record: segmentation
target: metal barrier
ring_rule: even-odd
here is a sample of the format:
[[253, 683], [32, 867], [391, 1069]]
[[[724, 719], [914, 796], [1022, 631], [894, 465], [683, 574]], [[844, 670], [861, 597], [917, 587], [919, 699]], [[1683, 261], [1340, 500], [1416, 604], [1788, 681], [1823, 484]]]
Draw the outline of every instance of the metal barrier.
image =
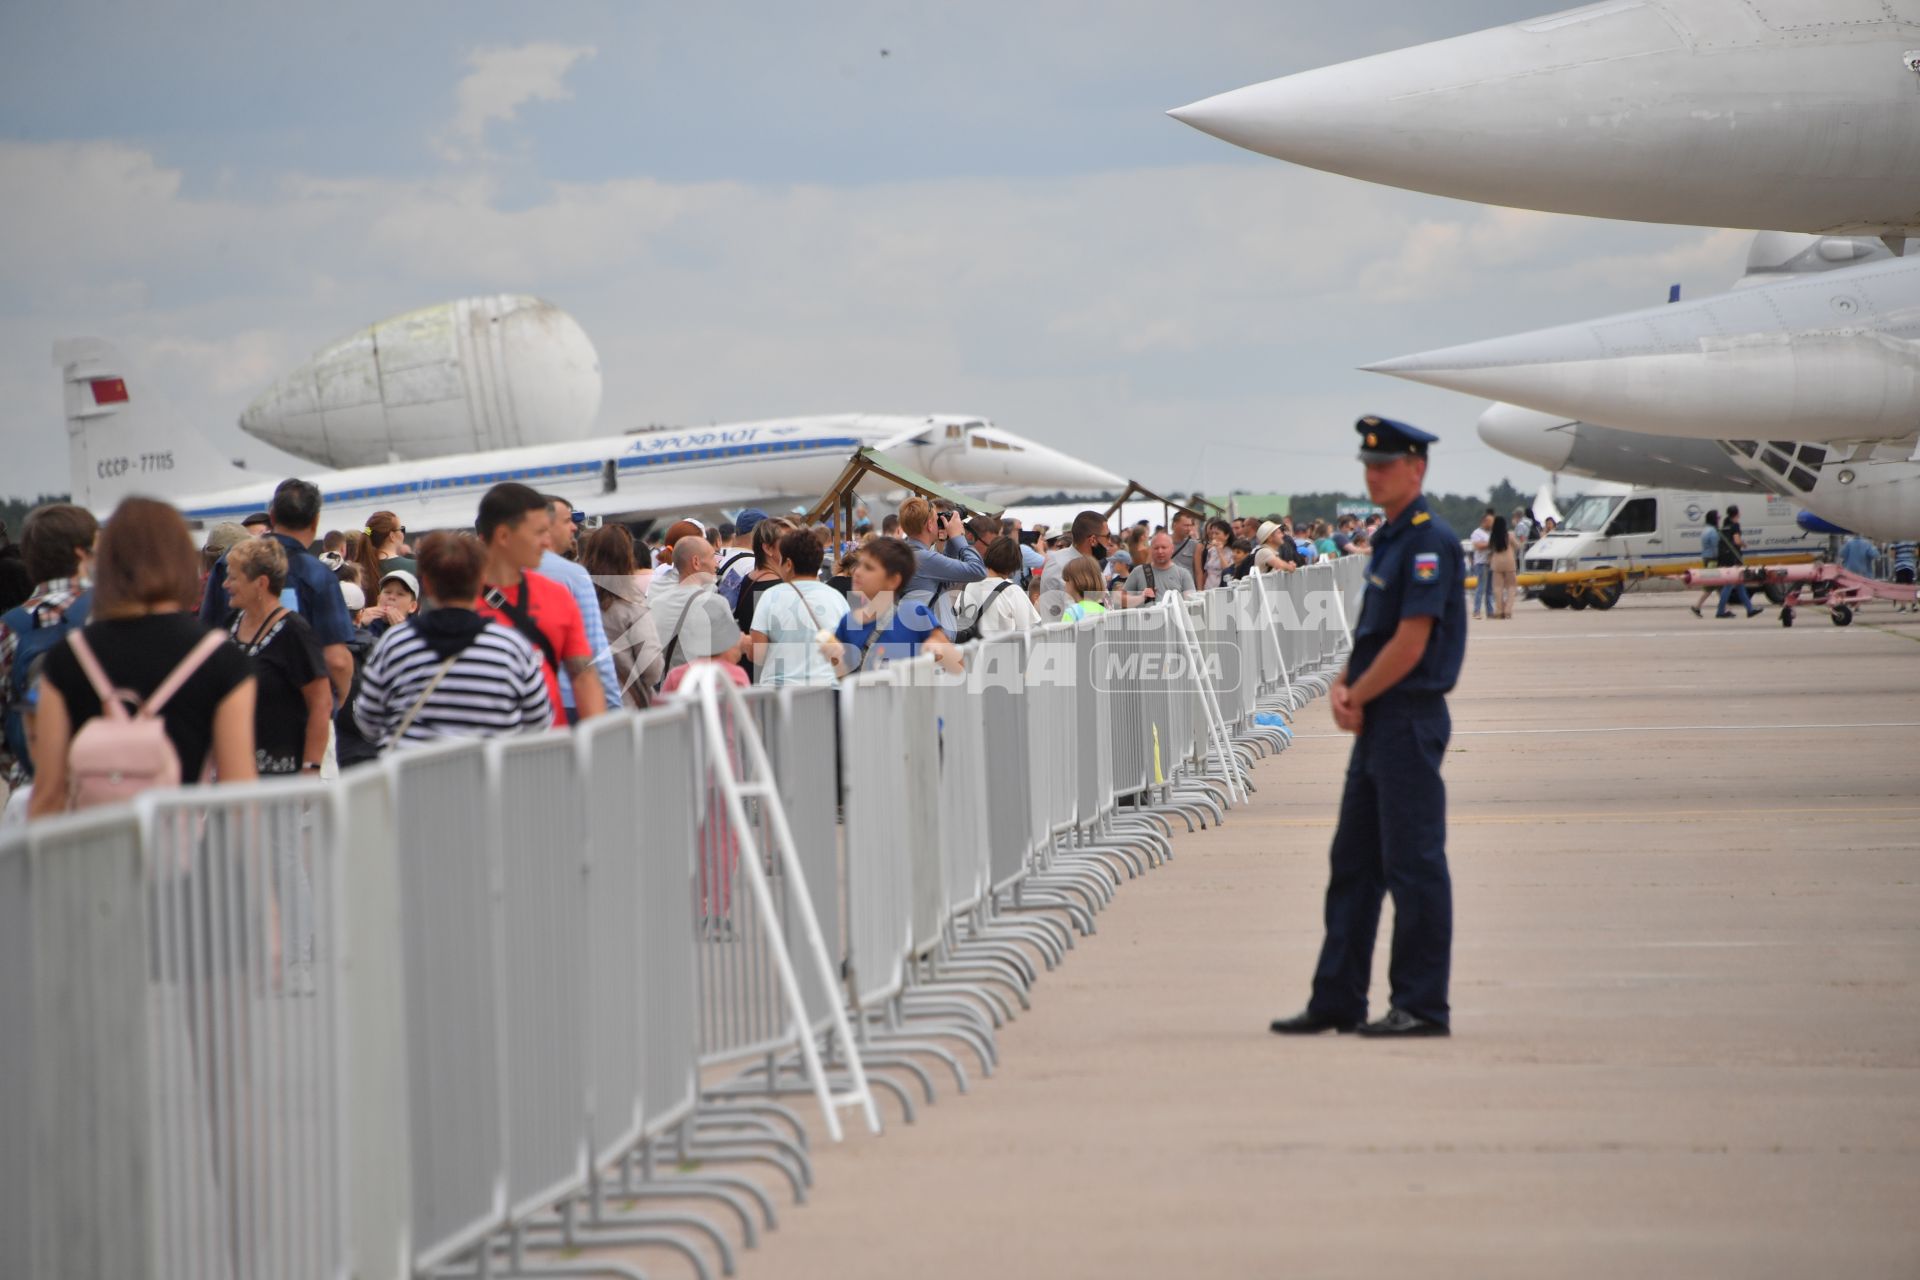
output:
[[[396, 1277], [524, 1265], [523, 1251], [619, 1240], [677, 1247], [704, 1273], [705, 1261], [666, 1225], [725, 1241], [701, 1219], [608, 1210], [602, 1191], [645, 1199], [654, 1142], [694, 1157], [773, 1152], [800, 1194], [808, 1172], [798, 1118], [747, 1093], [810, 1088], [837, 1134], [836, 1108], [871, 1104], [861, 1059], [908, 1074], [931, 1097], [930, 1059], [967, 1081], [960, 1050], [992, 1070], [995, 1029], [1024, 1005], [1040, 959], [1051, 968], [1127, 878], [1171, 855], [1168, 821], [1220, 821], [1258, 756], [1286, 746], [1269, 713], [1289, 715], [1330, 684], [1351, 646], [1367, 569], [1358, 559], [1256, 578], [1201, 597], [983, 640], [965, 649], [960, 675], [920, 657], [825, 687], [730, 691], [694, 682], [697, 702], [605, 717], [571, 733], [412, 748], [330, 783], [289, 781], [148, 795], [129, 808], [49, 821], [0, 842], [0, 1014], [27, 1033], [0, 1039], [0, 1078], [21, 1083], [0, 1100], [0, 1255], [35, 1277]], [[706, 1170], [671, 1187], [729, 1205], [751, 1241], [772, 1205], [743, 1180]], [[876, 1076], [908, 1112], [909, 1090]]]
[[144, 919], [147, 902], [139, 821], [125, 809], [45, 822], [0, 842], [0, 1005], [9, 1031], [0, 1041], [7, 1088], [0, 1091], [0, 1253], [20, 1275], [65, 1280], [165, 1274], [166, 1255], [154, 1253], [156, 1177], [171, 1162], [156, 1148], [148, 1063], [149, 960]]
[[324, 786], [282, 781], [220, 791], [214, 802], [178, 794], [154, 801], [147, 810], [144, 835], [150, 977], [148, 1063], [155, 1154], [155, 1246], [160, 1273], [178, 1277], [345, 1275], [348, 1258], [340, 1145], [343, 1038], [337, 1025], [341, 843], [332, 829], [337, 814]]
[[509, 1034], [499, 998], [501, 951], [494, 813], [488, 801], [492, 779], [484, 744], [467, 740], [397, 751], [382, 767], [392, 774], [395, 799], [394, 843], [399, 852], [403, 949], [401, 980], [407, 1010], [408, 1108], [411, 1122], [414, 1270], [428, 1271], [485, 1242], [508, 1221], [507, 1132], [503, 1048]]

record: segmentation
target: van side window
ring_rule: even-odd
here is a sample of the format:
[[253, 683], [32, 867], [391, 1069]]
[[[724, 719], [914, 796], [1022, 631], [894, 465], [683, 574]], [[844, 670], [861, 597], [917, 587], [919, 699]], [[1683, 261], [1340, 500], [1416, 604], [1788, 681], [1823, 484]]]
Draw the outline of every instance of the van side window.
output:
[[1656, 529], [1656, 499], [1649, 497], [1630, 499], [1616, 514], [1609, 527], [1608, 536], [1623, 536], [1654, 533]]

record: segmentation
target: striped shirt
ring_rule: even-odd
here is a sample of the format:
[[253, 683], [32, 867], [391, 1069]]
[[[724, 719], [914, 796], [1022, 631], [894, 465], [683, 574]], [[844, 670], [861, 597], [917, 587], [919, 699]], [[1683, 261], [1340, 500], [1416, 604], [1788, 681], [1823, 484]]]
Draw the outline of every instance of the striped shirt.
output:
[[1914, 571], [1916, 567], [1916, 544], [1912, 541], [1897, 541], [1890, 546], [1893, 566], [1896, 572], [1900, 570]]
[[[554, 723], [542, 658], [526, 639], [511, 629], [490, 621], [461, 652], [410, 724], [402, 741], [417, 744], [448, 738], [488, 737], [543, 730]], [[445, 661], [429, 647], [415, 625], [392, 627], [376, 645], [364, 668], [360, 690], [354, 705], [354, 717], [367, 741], [385, 744]]]

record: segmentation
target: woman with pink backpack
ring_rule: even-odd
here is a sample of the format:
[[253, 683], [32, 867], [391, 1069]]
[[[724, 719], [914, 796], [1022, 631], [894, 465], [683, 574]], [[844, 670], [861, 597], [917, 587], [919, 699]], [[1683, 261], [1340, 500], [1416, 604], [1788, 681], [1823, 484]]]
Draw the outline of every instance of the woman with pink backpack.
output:
[[32, 743], [37, 769], [30, 813], [33, 818], [125, 800], [147, 789], [201, 780], [210, 770], [223, 783], [257, 778], [254, 750], [255, 682], [248, 659], [219, 632], [207, 632], [195, 613], [201, 591], [199, 558], [183, 517], [167, 503], [138, 497], [125, 499], [100, 532], [93, 571], [93, 602], [89, 624], [47, 653], [39, 682]]

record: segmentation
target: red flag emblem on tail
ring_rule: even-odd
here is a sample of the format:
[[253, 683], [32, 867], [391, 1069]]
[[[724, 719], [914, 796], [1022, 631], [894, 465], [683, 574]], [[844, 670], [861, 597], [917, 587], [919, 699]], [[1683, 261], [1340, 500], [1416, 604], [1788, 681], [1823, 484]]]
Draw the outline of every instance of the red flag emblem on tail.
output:
[[103, 405], [128, 402], [129, 396], [125, 381], [120, 378], [93, 379], [90, 384], [95, 405]]

